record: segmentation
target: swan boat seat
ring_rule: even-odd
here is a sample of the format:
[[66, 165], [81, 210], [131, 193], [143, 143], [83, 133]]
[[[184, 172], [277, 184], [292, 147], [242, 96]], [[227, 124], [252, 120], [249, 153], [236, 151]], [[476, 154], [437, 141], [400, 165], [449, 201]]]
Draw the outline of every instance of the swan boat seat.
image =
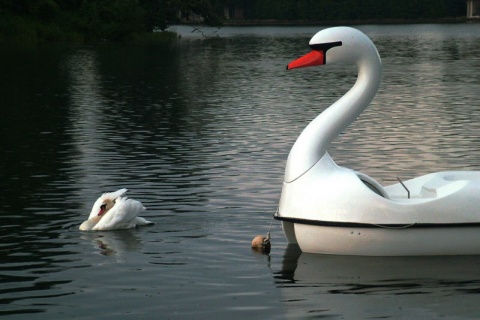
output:
[[369, 176], [360, 172], [355, 171], [356, 174], [361, 181], [371, 190], [380, 196], [385, 197], [383, 198], [389, 199], [389, 197], [382, 185], [375, 180]]
[[[402, 201], [408, 199], [425, 199], [425, 200], [443, 197], [453, 193], [465, 187], [468, 183], [468, 178], [472, 179], [472, 173], [469, 173], [469, 177], [463, 172], [441, 172], [429, 174], [404, 182], [406, 183], [401, 182], [384, 188], [381, 184], [369, 176], [355, 170], [355, 173], [360, 180], [372, 191], [383, 198], [395, 201], [396, 200]], [[475, 178], [480, 180], [480, 175], [473, 174]]]

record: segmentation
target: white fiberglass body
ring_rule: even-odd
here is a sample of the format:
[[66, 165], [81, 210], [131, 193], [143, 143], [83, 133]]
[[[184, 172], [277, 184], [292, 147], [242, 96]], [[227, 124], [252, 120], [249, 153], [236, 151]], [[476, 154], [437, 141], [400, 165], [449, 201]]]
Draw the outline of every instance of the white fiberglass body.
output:
[[353, 87], [341, 98], [312, 121], [300, 135], [289, 154], [278, 212], [274, 216], [282, 222], [285, 235], [290, 243], [297, 243], [304, 252], [332, 254], [388, 256], [407, 255], [455, 255], [480, 254], [480, 207], [477, 202], [480, 197], [480, 172], [442, 172], [430, 174], [390, 186], [384, 187], [368, 176], [336, 165], [327, 152], [331, 142], [369, 105], [378, 90], [381, 76], [381, 59], [372, 41], [360, 31], [346, 26], [321, 30], [309, 41], [313, 51], [289, 64], [288, 69], [335, 63], [350, 63], [358, 65], [358, 78]]

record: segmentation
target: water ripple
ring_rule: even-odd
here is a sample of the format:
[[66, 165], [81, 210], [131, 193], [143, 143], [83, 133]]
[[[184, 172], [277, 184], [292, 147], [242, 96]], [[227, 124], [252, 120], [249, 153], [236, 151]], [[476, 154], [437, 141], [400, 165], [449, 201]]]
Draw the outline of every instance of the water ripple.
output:
[[[271, 319], [325, 317], [393, 317], [426, 318], [477, 315], [478, 263], [477, 258], [396, 260], [334, 258], [301, 254], [286, 247], [280, 224], [271, 221], [280, 196], [285, 164], [291, 146], [307, 123], [349, 89], [355, 80], [354, 68], [340, 66], [286, 73], [285, 64], [308, 50], [307, 41], [318, 27], [247, 28], [221, 28], [216, 39], [202, 39], [194, 34], [170, 46], [111, 45], [11, 47], [1, 49], [0, 103], [5, 110], [0, 129], [4, 157], [0, 169], [2, 189], [0, 196], [0, 250], [3, 259], [0, 268], [0, 314], [14, 318], [45, 319], [86, 319], [151, 318], [153, 314], [171, 318], [226, 318]], [[382, 87], [371, 106], [333, 143], [331, 153], [337, 163], [366, 173], [386, 184], [438, 170], [479, 170], [479, 109], [477, 105], [479, 53], [478, 25], [436, 26], [358, 26], [373, 38], [382, 56], [384, 70]], [[100, 193], [128, 187], [130, 196], [143, 202], [147, 209], [144, 215], [156, 225], [132, 230], [86, 233], [77, 230]], [[252, 251], [249, 244], [254, 235], [270, 232], [272, 236], [272, 253], [266, 256]]]

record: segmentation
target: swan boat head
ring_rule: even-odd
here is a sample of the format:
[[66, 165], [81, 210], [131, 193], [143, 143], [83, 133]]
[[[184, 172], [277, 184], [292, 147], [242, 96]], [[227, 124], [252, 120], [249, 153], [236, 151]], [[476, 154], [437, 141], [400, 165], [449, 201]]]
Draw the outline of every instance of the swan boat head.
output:
[[375, 46], [371, 40], [359, 30], [348, 27], [336, 27], [322, 30], [313, 36], [309, 43], [311, 52], [287, 65], [287, 70], [299, 68], [335, 64], [353, 64], [357, 66], [358, 72], [357, 81], [350, 91], [311, 122], [300, 135], [294, 145], [288, 157], [285, 174], [285, 182], [291, 182], [299, 178], [314, 166], [326, 153], [331, 143], [349, 124], [355, 120], [374, 98], [379, 87], [381, 76], [381, 59]]

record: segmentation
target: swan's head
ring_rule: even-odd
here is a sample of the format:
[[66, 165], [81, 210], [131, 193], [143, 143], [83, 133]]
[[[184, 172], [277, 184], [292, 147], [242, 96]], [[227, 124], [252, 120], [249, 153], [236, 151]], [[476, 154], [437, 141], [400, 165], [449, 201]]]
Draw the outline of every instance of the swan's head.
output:
[[127, 191], [127, 189], [120, 189], [120, 190], [113, 192], [105, 193], [97, 199], [92, 208], [91, 212], [89, 216], [89, 219], [95, 217], [101, 217], [105, 215], [115, 204], [115, 202], [118, 198], [123, 196]]
[[348, 63], [360, 65], [366, 62], [371, 62], [380, 65], [380, 57], [374, 44], [365, 34], [358, 30], [350, 27], [335, 27], [326, 29], [320, 31], [312, 37], [309, 43], [312, 51], [304, 56], [299, 58], [287, 65], [287, 70], [291, 69], [336, 63]]
[[99, 217], [101, 217], [106, 213], [114, 206], [115, 202], [116, 199], [102, 197], [101, 201], [99, 201], [94, 207], [96, 208], [92, 209], [91, 215], [92, 213], [95, 215]]
[[79, 229], [85, 231], [91, 230], [105, 215], [115, 204], [115, 202], [118, 198], [123, 196], [127, 191], [127, 189], [121, 189], [115, 192], [105, 193], [97, 199], [93, 206], [88, 219], [80, 225]]

